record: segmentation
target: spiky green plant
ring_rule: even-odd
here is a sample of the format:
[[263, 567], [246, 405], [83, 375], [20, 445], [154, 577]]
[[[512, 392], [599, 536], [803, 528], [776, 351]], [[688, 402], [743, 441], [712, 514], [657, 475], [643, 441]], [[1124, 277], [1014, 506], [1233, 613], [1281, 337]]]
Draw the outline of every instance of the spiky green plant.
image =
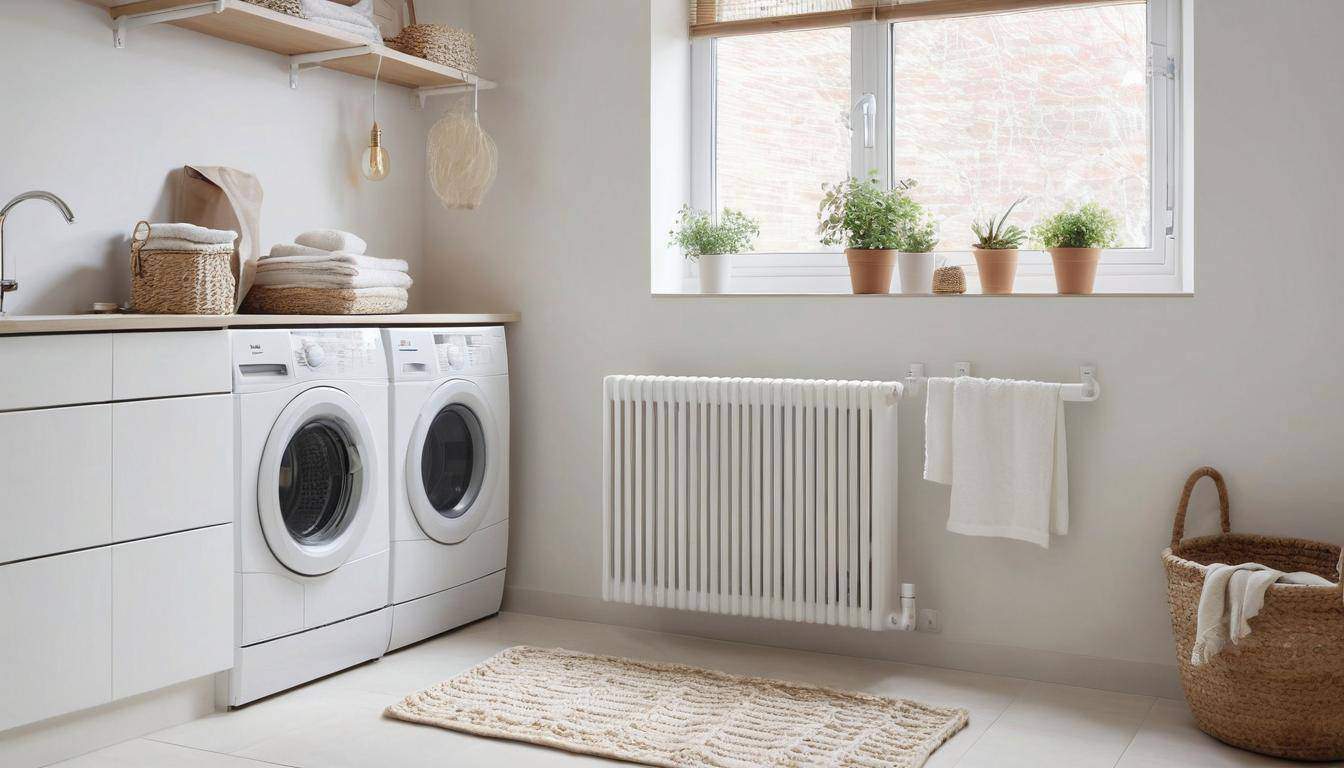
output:
[[1114, 246], [1118, 236], [1119, 223], [1115, 215], [1095, 202], [1089, 202], [1080, 206], [1072, 202], [1062, 210], [1043, 220], [1032, 228], [1032, 238], [1044, 248], [1104, 248]]
[[687, 259], [696, 260], [703, 255], [730, 254], [750, 251], [760, 231], [758, 222], [739, 211], [725, 208], [716, 223], [709, 212], [693, 209], [689, 206], [683, 206], [679, 211], [676, 229], [669, 232], [670, 244], [679, 247]]
[[1018, 249], [1026, 239], [1027, 233], [1016, 225], [1006, 225], [1007, 219], [1017, 205], [1024, 201], [1025, 197], [1020, 197], [1011, 204], [1001, 217], [996, 220], [993, 216], [983, 220], [974, 220], [970, 226], [977, 239], [974, 248], [986, 250], [999, 250]]

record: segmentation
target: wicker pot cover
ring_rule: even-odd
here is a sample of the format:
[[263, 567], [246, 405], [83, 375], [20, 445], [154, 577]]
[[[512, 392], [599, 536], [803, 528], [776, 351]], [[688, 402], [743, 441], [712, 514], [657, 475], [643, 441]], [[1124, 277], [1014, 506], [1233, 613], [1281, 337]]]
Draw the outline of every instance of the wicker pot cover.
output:
[[[1196, 630], [1197, 612], [1207, 564], [1256, 562], [1284, 572], [1307, 571], [1335, 581], [1340, 580], [1341, 547], [1309, 540], [1231, 533], [1229, 500], [1225, 483], [1217, 471], [1206, 466], [1192, 473], [1185, 485], [1177, 509], [1170, 548], [1162, 552], [1182, 686], [1199, 728], [1233, 746], [1277, 757], [1307, 760], [1335, 760], [1344, 758], [1344, 597], [1339, 586], [1271, 585], [1259, 616], [1251, 620], [1252, 633], [1237, 645], [1228, 647], [1203, 666], [1192, 666], [1190, 659]], [[1202, 477], [1210, 477], [1218, 487], [1222, 534], [1184, 540], [1184, 524], [1191, 491]]]

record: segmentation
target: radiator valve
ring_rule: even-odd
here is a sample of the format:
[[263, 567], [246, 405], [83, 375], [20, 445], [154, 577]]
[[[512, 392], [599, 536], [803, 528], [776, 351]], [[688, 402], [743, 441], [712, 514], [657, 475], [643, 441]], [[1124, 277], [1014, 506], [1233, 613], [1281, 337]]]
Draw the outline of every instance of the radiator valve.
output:
[[903, 631], [914, 631], [917, 626], [916, 620], [917, 612], [916, 606], [915, 585], [911, 583], [903, 583], [901, 587], [900, 600], [900, 613], [892, 616], [891, 620], [896, 629]]

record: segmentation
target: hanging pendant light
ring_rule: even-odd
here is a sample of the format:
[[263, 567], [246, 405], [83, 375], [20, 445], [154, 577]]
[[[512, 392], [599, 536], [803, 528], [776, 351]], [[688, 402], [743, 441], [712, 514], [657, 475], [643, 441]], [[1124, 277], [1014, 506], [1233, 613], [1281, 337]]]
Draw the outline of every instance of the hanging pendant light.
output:
[[376, 101], [378, 81], [381, 71], [382, 57], [380, 56], [378, 62], [373, 85], [372, 108], [374, 119], [370, 133], [369, 144], [362, 154], [360, 167], [362, 175], [369, 181], [380, 181], [386, 178], [390, 172], [390, 158], [386, 150], [382, 146], [382, 132], [376, 118]]

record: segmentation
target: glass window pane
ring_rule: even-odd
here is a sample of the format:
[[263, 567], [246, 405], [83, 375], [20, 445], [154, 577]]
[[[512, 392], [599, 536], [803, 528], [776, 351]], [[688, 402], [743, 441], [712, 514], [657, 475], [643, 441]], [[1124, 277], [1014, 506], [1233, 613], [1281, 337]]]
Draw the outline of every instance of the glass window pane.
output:
[[846, 120], [850, 102], [850, 31], [848, 27], [720, 38], [716, 43], [716, 191], [718, 208], [735, 208], [761, 221], [761, 234], [756, 243], [757, 252], [803, 252], [824, 250], [815, 237], [822, 182], [837, 183], [848, 176], [850, 167], [850, 134]]
[[1150, 232], [1150, 138], [1146, 67], [1146, 5], [1133, 4], [893, 23], [893, 169], [896, 177], [918, 179], [917, 197], [941, 220], [942, 250], [965, 251], [971, 245], [970, 219], [1004, 209], [1018, 196], [1029, 196], [1012, 217], [1023, 228], [1071, 200], [1094, 200], [1115, 212], [1121, 221], [1121, 247], [1148, 248]]

